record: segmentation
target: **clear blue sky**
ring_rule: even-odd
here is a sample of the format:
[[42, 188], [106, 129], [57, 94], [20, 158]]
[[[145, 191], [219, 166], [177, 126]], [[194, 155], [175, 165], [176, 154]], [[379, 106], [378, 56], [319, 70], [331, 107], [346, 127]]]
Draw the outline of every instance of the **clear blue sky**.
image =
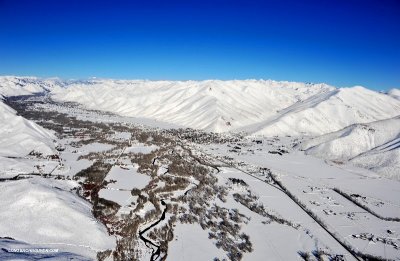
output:
[[122, 1], [54, 0], [50, 1], [34, 0], [0, 0], [0, 75], [31, 75], [43, 77], [79, 78], [98, 77], [140, 79], [235, 79], [256, 78], [312, 82], [324, 82], [338, 86], [363, 85], [377, 90], [400, 87], [400, 1], [378, 0], [322, 0], [270, 1], [198, 0]]

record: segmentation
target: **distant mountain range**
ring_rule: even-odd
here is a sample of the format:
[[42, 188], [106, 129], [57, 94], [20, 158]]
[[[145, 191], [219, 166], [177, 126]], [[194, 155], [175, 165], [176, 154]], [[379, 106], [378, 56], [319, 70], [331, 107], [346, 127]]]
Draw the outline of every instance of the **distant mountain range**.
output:
[[[195, 81], [162, 81], [95, 79], [80, 81], [73, 80], [65, 81], [58, 79], [41, 79], [33, 77], [23, 77], [5, 76], [0, 78], [0, 95], [5, 96], [23, 95], [40, 92], [48, 92], [54, 100], [81, 103], [85, 108], [107, 111], [126, 116], [146, 118], [158, 121], [161, 127], [164, 123], [178, 127], [187, 127], [215, 132], [243, 132], [249, 135], [317, 137], [302, 145], [307, 153], [330, 159], [350, 160], [362, 165], [366, 162], [380, 161], [379, 165], [390, 158], [391, 165], [399, 165], [399, 146], [394, 145], [394, 149], [389, 151], [381, 146], [385, 144], [398, 144], [400, 115], [400, 90], [394, 89], [386, 93], [381, 93], [358, 86], [349, 88], [337, 88], [324, 84], [318, 84], [265, 80], [241, 80], [223, 81], [217, 80]], [[42, 129], [35, 125], [23, 122], [18, 125], [14, 124], [17, 129], [22, 130], [29, 125], [29, 129], [35, 130], [39, 137], [47, 136]], [[1, 117], [4, 122], [14, 113], [1, 103]], [[11, 125], [2, 128], [1, 135], [12, 135]]]
[[359, 86], [350, 88], [337, 88], [324, 84], [312, 84], [293, 82], [281, 82], [269, 80], [244, 80], [222, 81], [217, 80], [197, 81], [94, 80], [80, 81], [63, 81], [56, 79], [45, 79], [14, 77], [0, 77], [1, 92], [4, 96], [25, 94], [42, 91], [50, 91], [54, 99], [62, 101], [77, 102], [82, 104], [88, 108], [113, 112], [125, 116], [150, 118], [180, 126], [216, 132], [237, 131], [244, 131], [250, 134], [257, 134], [270, 136], [297, 135], [319, 135], [339, 130], [352, 124], [372, 122], [397, 116], [400, 111], [399, 90], [395, 89], [386, 94], [376, 92]]

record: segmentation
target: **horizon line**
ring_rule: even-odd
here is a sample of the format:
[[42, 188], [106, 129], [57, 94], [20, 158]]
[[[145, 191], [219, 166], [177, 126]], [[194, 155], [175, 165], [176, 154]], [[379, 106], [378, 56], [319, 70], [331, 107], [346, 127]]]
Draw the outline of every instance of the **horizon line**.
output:
[[78, 78], [69, 77], [51, 76], [46, 76], [20, 75], [0, 75], [0, 77], [30, 78], [34, 78], [42, 80], [52, 80], [57, 79], [63, 81], [73, 81], [96, 80], [106, 80], [129, 81], [140, 81], [159, 82], [163, 81], [176, 82], [195, 82], [218, 81], [224, 82], [235, 81], [268, 81], [277, 82], [296, 83], [300, 83], [314, 85], [319, 85], [317, 84], [326, 85], [336, 88], [347, 88], [362, 87], [373, 91], [380, 92], [387, 92], [393, 89], [400, 89], [400, 87], [390, 87], [386, 89], [376, 89], [359, 84], [342, 86], [333, 85], [326, 82], [299, 81], [293, 80], [281, 80], [258, 78], [243, 78], [221, 79], [215, 78], [195, 79], [156, 79], [136, 78], [114, 77], [102, 77], [94, 76]]

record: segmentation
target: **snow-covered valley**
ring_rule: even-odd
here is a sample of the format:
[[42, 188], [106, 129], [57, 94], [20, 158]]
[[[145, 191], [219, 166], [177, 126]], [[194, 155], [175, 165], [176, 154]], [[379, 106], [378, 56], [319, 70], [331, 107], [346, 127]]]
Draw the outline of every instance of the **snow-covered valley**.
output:
[[[400, 260], [400, 112], [397, 90], [391, 90], [388, 94], [375, 92], [362, 87], [336, 88], [326, 85], [256, 80], [234, 81], [139, 81], [106, 80], [68, 81], [19, 77], [0, 77], [0, 168], [0, 247], [0, 259], [36, 260], [42, 258], [55, 259], [96, 260]], [[15, 252], [11, 249], [57, 249], [59, 252]]]

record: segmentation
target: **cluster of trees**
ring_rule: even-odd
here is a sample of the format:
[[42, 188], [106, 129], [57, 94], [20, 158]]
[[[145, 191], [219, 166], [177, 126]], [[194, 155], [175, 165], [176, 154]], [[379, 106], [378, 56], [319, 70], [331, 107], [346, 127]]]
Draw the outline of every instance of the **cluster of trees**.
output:
[[95, 183], [101, 185], [110, 170], [112, 166], [110, 163], [106, 163], [101, 160], [97, 160], [89, 167], [78, 172], [75, 176], [76, 179], [81, 178], [85, 178], [85, 182]]
[[326, 250], [322, 249], [318, 249], [310, 252], [298, 251], [299, 256], [305, 261], [320, 260], [340, 261], [344, 261], [346, 260], [344, 256], [343, 255], [333, 254], [330, 253]]
[[277, 223], [287, 225], [296, 229], [299, 227], [299, 226], [285, 219], [267, 211], [262, 203], [258, 202], [258, 197], [252, 194], [253, 193], [249, 190], [248, 189], [246, 194], [244, 194], [234, 193], [233, 196], [234, 200], [246, 207], [250, 210]]
[[161, 252], [166, 253], [168, 252], [168, 242], [172, 241], [174, 237], [173, 229], [174, 225], [177, 221], [177, 220], [176, 216], [171, 216], [167, 223], [160, 227], [156, 227], [151, 231], [148, 233], [148, 237], [154, 241], [159, 242]]
[[227, 254], [230, 260], [241, 260], [243, 256], [243, 253], [252, 251], [252, 245], [248, 236], [241, 232], [241, 223], [247, 223], [250, 219], [242, 214], [236, 209], [228, 209], [214, 204], [210, 204], [215, 198], [219, 197], [224, 198], [227, 194], [226, 189], [223, 187], [216, 184], [218, 180], [208, 172], [196, 188], [184, 197], [180, 198], [188, 205], [188, 210], [183, 214], [179, 216], [180, 222], [185, 223], [197, 223], [205, 230], [209, 230], [209, 238], [215, 241], [216, 246], [223, 249]]
[[206, 214], [204, 221], [200, 219], [203, 229], [207, 228], [211, 231], [209, 234], [209, 238], [215, 240], [217, 247], [222, 249], [227, 252], [227, 255], [230, 260], [241, 260], [243, 256], [243, 253], [250, 252], [252, 251], [252, 244], [248, 235], [240, 232], [241, 228], [240, 224], [244, 222], [247, 223], [249, 218], [239, 213], [237, 209], [231, 210], [214, 205]]
[[138, 172], [154, 177], [157, 176], [158, 166], [153, 163], [154, 159], [158, 157], [161, 153], [162, 155], [163, 151], [156, 150], [152, 152], [147, 154], [139, 153], [132, 153], [126, 154], [131, 160], [132, 163], [138, 165]]
[[200, 144], [220, 143], [237, 142], [243, 139], [243, 134], [232, 134], [228, 135], [224, 134], [209, 132], [205, 132], [205, 131], [188, 128], [182, 128], [180, 129], [174, 129], [164, 130], [164, 134], [168, 136], [178, 140]]
[[244, 181], [241, 179], [233, 178], [229, 178], [229, 181], [233, 183], [232, 184], [236, 185], [240, 185], [246, 187], [248, 187], [248, 184]]

